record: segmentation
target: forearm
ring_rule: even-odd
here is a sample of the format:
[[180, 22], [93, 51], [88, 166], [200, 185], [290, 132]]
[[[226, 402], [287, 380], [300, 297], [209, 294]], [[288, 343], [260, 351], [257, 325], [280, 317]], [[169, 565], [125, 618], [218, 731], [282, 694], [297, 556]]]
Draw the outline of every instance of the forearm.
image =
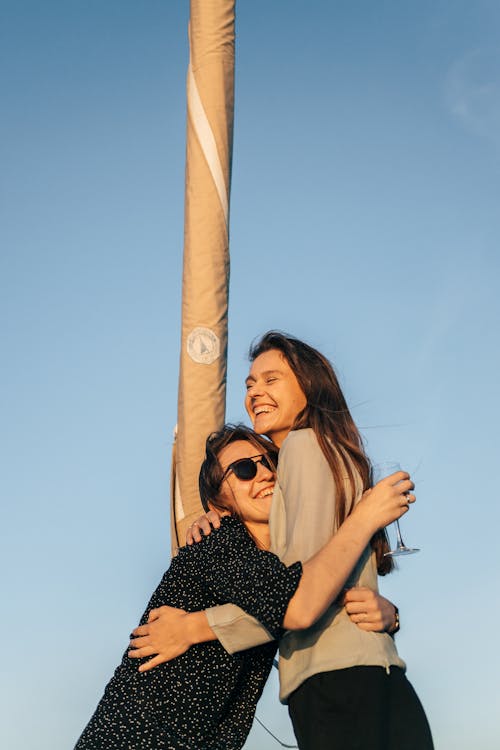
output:
[[[306, 560], [302, 580], [295, 595], [291, 600], [284, 622], [287, 629], [300, 629], [308, 627], [316, 621], [338, 595], [375, 532], [403, 515], [415, 498], [411, 493], [414, 486], [406, 472], [398, 472], [380, 481], [372, 488], [365, 491], [352, 512], [330, 540], [326, 542], [325, 535], [329, 521], [334, 515], [335, 489], [329, 468], [317, 445], [307, 455], [310, 464], [316, 458], [315, 470], [307, 472], [303, 469], [304, 454], [293, 455], [285, 454], [287, 461], [282, 479], [283, 491], [287, 500], [287, 539], [291, 540], [287, 546], [285, 563], [292, 562], [290, 555], [296, 555], [294, 559]], [[311, 436], [308, 431], [297, 431], [292, 447], [305, 449]], [[318, 542], [313, 555], [302, 555], [301, 548], [305, 549], [300, 540], [308, 533], [310, 545]], [[314, 481], [309, 498], [306, 487], [311, 476], [320, 476], [321, 482]], [[318, 494], [318, 485], [322, 488], [325, 497], [330, 499], [329, 505], [321, 504], [321, 498]], [[286, 440], [279, 460], [283, 468], [286, 445]], [[325, 545], [316, 553], [321, 544]], [[308, 497], [308, 504], [303, 501]]]
[[226, 604], [213, 607], [206, 610], [192, 613], [185, 613], [182, 622], [183, 639], [187, 640], [188, 646], [210, 641], [219, 640], [224, 649], [231, 654], [269, 642], [274, 639], [264, 625], [236, 605]]
[[[190, 613], [186, 613], [184, 622], [186, 638], [191, 645], [212, 641], [219, 639], [219, 630], [225, 631], [225, 637], [220, 638], [223, 646], [231, 653], [253, 647], [273, 640], [266, 628], [254, 618], [238, 608], [233, 608], [241, 612], [241, 616], [236, 620], [222, 624], [217, 624], [217, 619], [210, 616], [217, 608], [212, 608], [208, 610]], [[230, 639], [227, 630], [231, 633]], [[226, 641], [230, 640], [231, 645]]]
[[268, 630], [252, 617], [235, 605], [228, 604], [192, 613], [165, 605], [152, 610], [149, 614], [147, 623], [136, 628], [130, 643], [129, 657], [133, 659], [152, 657], [138, 667], [140, 672], [147, 671], [163, 663], [171, 660], [183, 654], [193, 645], [216, 640], [231, 654], [273, 640]]
[[303, 574], [298, 589], [290, 601], [284, 620], [284, 627], [291, 630], [307, 628], [315, 622], [326, 610], [332, 601], [339, 595], [346, 581], [369, 542], [374, 531], [372, 524], [366, 520], [357, 518], [355, 513], [347, 518], [337, 532], [325, 546], [303, 565]]

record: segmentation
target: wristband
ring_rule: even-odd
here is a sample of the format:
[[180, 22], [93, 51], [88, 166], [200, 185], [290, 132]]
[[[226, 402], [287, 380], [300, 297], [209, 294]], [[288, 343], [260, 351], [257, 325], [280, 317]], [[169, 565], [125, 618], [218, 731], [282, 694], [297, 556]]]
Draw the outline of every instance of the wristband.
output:
[[392, 628], [389, 633], [392, 637], [393, 636], [400, 630], [400, 620], [399, 611], [398, 607], [394, 605], [395, 613], [394, 622]]

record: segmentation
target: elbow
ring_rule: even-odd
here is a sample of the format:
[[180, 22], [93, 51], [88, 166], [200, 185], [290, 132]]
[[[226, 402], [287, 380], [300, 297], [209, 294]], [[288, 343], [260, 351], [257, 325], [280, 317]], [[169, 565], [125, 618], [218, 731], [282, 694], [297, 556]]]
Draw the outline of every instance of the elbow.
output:
[[288, 630], [303, 630], [312, 626], [315, 622], [317, 618], [310, 610], [302, 610], [299, 608], [294, 608], [291, 612], [287, 612], [284, 622], [284, 627]]

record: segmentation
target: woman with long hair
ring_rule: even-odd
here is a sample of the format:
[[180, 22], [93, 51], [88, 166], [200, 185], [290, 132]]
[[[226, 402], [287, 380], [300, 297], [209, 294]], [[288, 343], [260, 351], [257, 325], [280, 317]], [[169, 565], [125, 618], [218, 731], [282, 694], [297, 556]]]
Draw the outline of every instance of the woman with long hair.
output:
[[[303, 566], [298, 562], [286, 567], [270, 550], [268, 519], [275, 480], [277, 449], [270, 441], [241, 426], [227, 426], [207, 439], [205, 458], [200, 471], [200, 493], [205, 509], [216, 508], [222, 516], [219, 529], [198, 545], [181, 549], [155, 591], [142, 618], [144, 624], [153, 609], [166, 605], [193, 612], [230, 601], [239, 604], [260, 621], [274, 638], [279, 638], [283, 624], [286, 628], [305, 627], [322, 614], [338, 591], [372, 533], [381, 526], [404, 514], [415, 497], [404, 495], [414, 487], [403, 472], [395, 476], [403, 482], [387, 481], [381, 483], [374, 497], [368, 495], [340, 532], [310, 561]], [[228, 750], [240, 750], [252, 725], [256, 705], [272, 665], [275, 643], [267, 643], [232, 658], [218, 642], [197, 644], [186, 653], [143, 674], [126, 651], [95, 712], [76, 745], [77, 750]], [[200, 616], [193, 614], [194, 625]]]
[[[278, 476], [270, 514], [271, 548], [286, 565], [312, 557], [353, 515], [362, 497], [373, 493], [370, 462], [330, 362], [320, 352], [300, 340], [276, 331], [267, 332], [250, 350], [251, 367], [246, 382], [246, 408], [256, 432], [267, 435], [280, 449]], [[280, 697], [288, 706], [300, 750], [349, 750], [427, 750], [433, 747], [429, 726], [418, 697], [405, 676], [405, 664], [398, 654], [393, 639], [388, 633], [365, 630], [362, 622], [348, 614], [342, 601], [335, 600], [316, 624], [304, 630], [286, 633], [280, 642]], [[204, 637], [217, 637], [231, 653], [250, 647], [257, 642], [255, 623], [242, 613], [235, 614], [226, 607], [212, 609], [206, 612]], [[377, 574], [384, 575], [392, 570], [392, 559], [384, 554], [389, 549], [385, 531], [377, 531], [370, 539], [345, 584], [377, 590]], [[190, 641], [172, 628], [164, 641], [165, 629], [151, 627], [169, 621], [172, 611], [154, 612], [151, 623], [138, 630], [132, 645], [140, 649], [148, 646], [158, 663], [170, 648], [170, 654], [188, 647]]]

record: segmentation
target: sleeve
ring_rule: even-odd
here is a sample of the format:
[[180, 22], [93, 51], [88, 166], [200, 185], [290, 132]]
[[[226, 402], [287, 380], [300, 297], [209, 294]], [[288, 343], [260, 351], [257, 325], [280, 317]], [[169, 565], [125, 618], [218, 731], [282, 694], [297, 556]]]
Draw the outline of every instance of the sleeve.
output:
[[273, 549], [286, 565], [298, 560], [307, 561], [329, 541], [335, 529], [335, 507], [336, 503], [335, 488], [331, 471], [314, 433], [310, 428], [291, 432], [286, 439], [280, 452], [278, 471], [278, 483], [275, 507], [276, 513], [271, 520], [271, 528], [273, 536]]
[[234, 604], [224, 604], [205, 610], [206, 617], [211, 628], [226, 651], [231, 654], [270, 642], [274, 639], [267, 629], [256, 619]]
[[280, 636], [282, 624], [288, 604], [300, 582], [302, 567], [299, 562], [287, 568], [273, 553], [257, 549], [253, 544], [247, 545], [238, 540], [228, 539], [228, 534], [221, 544], [210, 545], [212, 554], [206, 556], [202, 574], [206, 585], [221, 602], [229, 602], [242, 608], [250, 615], [258, 619], [274, 639]]

